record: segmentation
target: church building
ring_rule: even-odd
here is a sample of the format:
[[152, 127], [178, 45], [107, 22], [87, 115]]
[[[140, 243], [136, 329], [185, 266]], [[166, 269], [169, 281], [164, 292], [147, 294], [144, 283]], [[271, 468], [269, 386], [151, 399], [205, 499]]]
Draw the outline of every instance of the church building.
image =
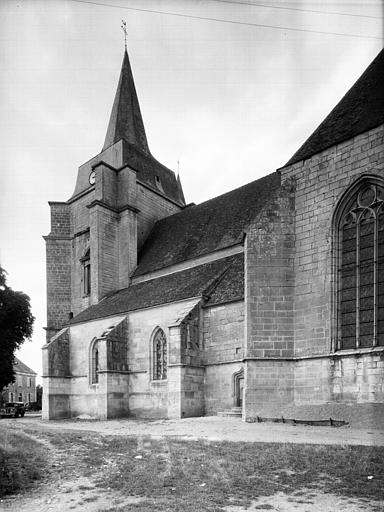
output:
[[85, 415], [100, 419], [123, 417], [176, 418], [217, 414], [226, 410], [240, 411], [244, 420], [251, 420], [257, 416], [299, 418], [335, 417], [349, 421], [368, 413], [374, 419], [384, 412], [384, 49], [315, 131], [285, 165], [269, 175], [198, 205], [186, 205], [179, 177], [153, 157], [148, 145], [128, 55], [124, 54], [122, 69], [102, 151], [80, 167], [73, 195], [65, 202], [51, 202], [51, 232], [45, 237], [47, 260], [47, 343], [43, 348], [43, 419], [56, 419]]

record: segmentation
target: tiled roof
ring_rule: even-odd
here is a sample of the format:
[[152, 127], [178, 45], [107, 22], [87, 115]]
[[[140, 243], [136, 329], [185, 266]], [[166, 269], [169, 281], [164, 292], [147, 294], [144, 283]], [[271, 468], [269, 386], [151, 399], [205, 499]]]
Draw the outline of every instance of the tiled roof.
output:
[[207, 295], [215, 296], [214, 288], [221, 286], [222, 291], [218, 293], [215, 299], [217, 304], [221, 297], [226, 301], [231, 300], [231, 293], [235, 294], [234, 298], [238, 298], [240, 292], [235, 288], [225, 285], [220, 285], [220, 279], [232, 265], [237, 269], [235, 274], [240, 282], [239, 274], [243, 273], [243, 254], [237, 255], [225, 258], [179, 272], [133, 285], [117, 292], [78, 314], [70, 323], [77, 323], [124, 313], [148, 307], [160, 305], [185, 299]]
[[249, 223], [261, 210], [280, 186], [280, 173], [273, 173], [249, 184], [196, 206], [188, 207], [180, 212], [157, 222], [142, 249], [139, 255], [138, 267], [135, 272], [135, 276], [142, 275], [152, 271], [192, 259], [240, 243]]
[[14, 363], [13, 367], [15, 372], [18, 373], [22, 373], [34, 375], [37, 375], [36, 372], [31, 369], [20, 360], [16, 357], [14, 359]]
[[384, 123], [384, 50], [382, 50], [368, 68], [320, 125], [286, 164], [286, 166], [308, 158], [313, 155]]

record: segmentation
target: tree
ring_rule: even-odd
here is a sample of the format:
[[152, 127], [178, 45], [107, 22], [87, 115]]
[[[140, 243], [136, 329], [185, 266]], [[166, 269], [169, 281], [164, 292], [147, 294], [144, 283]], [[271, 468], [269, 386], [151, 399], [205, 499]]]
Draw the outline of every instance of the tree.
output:
[[15, 376], [13, 368], [15, 350], [20, 347], [25, 340], [30, 338], [32, 334], [34, 318], [31, 312], [30, 300], [28, 296], [22, 292], [12, 290], [6, 283], [6, 272], [0, 265], [0, 389], [15, 381]]

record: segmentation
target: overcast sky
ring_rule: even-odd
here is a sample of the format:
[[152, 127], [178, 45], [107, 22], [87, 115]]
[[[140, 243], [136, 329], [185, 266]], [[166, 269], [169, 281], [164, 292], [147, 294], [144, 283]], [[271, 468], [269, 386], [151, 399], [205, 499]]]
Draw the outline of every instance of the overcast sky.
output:
[[[175, 172], [180, 160], [180, 174], [187, 202], [198, 203], [254, 180], [283, 166], [366, 68], [382, 47], [383, 9], [381, 0], [350, 1], [314, 0], [281, 1], [233, 0], [102, 0], [103, 6], [72, 0], [0, 0], [0, 136], [2, 151], [0, 178], [0, 264], [8, 271], [8, 285], [17, 290], [22, 290], [31, 297], [33, 314], [36, 318], [33, 341], [25, 343], [19, 355], [26, 364], [41, 374], [41, 347], [45, 341], [46, 310], [45, 245], [42, 236], [50, 233], [48, 201], [65, 201], [72, 195], [79, 166], [101, 151], [125, 49], [120, 19], [126, 19], [128, 32], [128, 49], [149, 144], [153, 155]], [[350, 37], [335, 34], [355, 34]]]

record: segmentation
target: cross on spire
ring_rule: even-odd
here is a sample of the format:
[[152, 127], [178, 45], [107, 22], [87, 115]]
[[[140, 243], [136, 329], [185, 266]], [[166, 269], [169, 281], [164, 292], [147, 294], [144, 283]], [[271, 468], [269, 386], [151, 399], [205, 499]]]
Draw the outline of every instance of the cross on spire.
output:
[[122, 23], [121, 27], [124, 33], [125, 47], [126, 52], [127, 50], [127, 34], [126, 21], [122, 19]]

